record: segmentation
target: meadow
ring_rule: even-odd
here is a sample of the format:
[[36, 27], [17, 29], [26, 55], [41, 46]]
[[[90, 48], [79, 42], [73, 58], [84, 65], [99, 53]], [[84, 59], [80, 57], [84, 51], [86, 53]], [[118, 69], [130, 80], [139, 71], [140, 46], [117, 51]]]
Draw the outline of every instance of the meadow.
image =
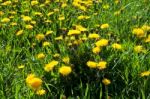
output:
[[0, 98], [3, 99], [150, 99], [150, 0], [0, 0]]

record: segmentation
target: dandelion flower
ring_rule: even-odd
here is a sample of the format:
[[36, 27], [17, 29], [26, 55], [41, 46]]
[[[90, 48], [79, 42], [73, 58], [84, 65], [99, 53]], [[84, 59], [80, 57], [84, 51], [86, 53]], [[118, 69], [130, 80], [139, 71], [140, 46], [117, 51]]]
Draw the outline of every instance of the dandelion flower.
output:
[[37, 59], [44, 59], [45, 58], [45, 54], [44, 53], [40, 53], [37, 55]]
[[106, 46], [108, 45], [108, 40], [106, 39], [102, 39], [100, 40], [95, 43], [97, 47]]
[[44, 41], [46, 42], [43, 42], [42, 46], [44, 47], [49, 46], [50, 46], [50, 42]]
[[77, 35], [81, 33], [81, 31], [77, 30], [69, 30], [68, 34], [66, 35]]
[[107, 62], [105, 61], [100, 61], [97, 66], [98, 68], [98, 69], [102, 70], [106, 68], [106, 66]]
[[142, 45], [138, 45], [134, 47], [134, 51], [138, 53], [142, 52], [143, 50], [143, 46]]
[[26, 83], [29, 84], [30, 84], [30, 82], [35, 76], [35, 74], [29, 74], [26, 79]]
[[97, 67], [97, 63], [93, 61], [88, 61], [87, 64], [88, 67], [92, 68], [96, 68]]
[[23, 30], [19, 30], [16, 34], [16, 36], [22, 35], [23, 34]]
[[143, 25], [141, 28], [145, 31], [149, 31], [150, 30], [150, 26], [146, 25]]
[[31, 21], [32, 20], [31, 17], [27, 16], [22, 16], [23, 19], [21, 20], [26, 21]]
[[112, 82], [108, 79], [106, 78], [105, 77], [102, 81], [103, 84], [107, 86], [108, 85]]
[[34, 77], [36, 78], [31, 79], [30, 83], [29, 81], [29, 86], [34, 89], [36, 89], [40, 88], [40, 87], [42, 84], [42, 80], [40, 78]]
[[57, 53], [52, 56], [56, 58], [60, 57], [60, 54]]
[[140, 74], [141, 77], [148, 76], [150, 75], [150, 71], [145, 71]]
[[18, 66], [19, 69], [22, 69], [26, 66], [23, 65]]
[[33, 26], [29, 24], [24, 26], [26, 27], [24, 28], [28, 29], [32, 29], [33, 27]]
[[56, 36], [55, 40], [63, 40], [63, 36], [61, 35], [57, 37]]
[[31, 2], [32, 7], [33, 6], [38, 4], [39, 2], [36, 0], [32, 1]]
[[86, 31], [88, 30], [84, 27], [80, 25], [76, 25], [76, 29], [80, 31]]
[[134, 34], [138, 37], [143, 37], [145, 34], [144, 30], [140, 28], [134, 28], [132, 32]]
[[41, 39], [42, 41], [45, 37], [44, 34], [37, 34], [35, 38], [40, 41]]
[[98, 54], [101, 50], [100, 47], [94, 47], [92, 50], [92, 51], [94, 54]]
[[119, 44], [117, 43], [113, 43], [115, 44], [112, 44], [112, 47], [115, 49], [121, 50], [122, 48], [123, 47]]
[[93, 39], [97, 39], [101, 37], [97, 34], [95, 33], [94, 33], [90, 34], [89, 34], [88, 38]]
[[106, 29], [109, 28], [109, 24], [105, 23], [107, 24], [102, 24], [100, 28], [102, 29]]
[[64, 57], [62, 60], [63, 62], [69, 64], [70, 60], [70, 58], [68, 57]]
[[150, 35], [148, 35], [148, 36], [145, 40], [146, 44], [148, 42], [150, 42]]
[[36, 93], [38, 95], [43, 95], [47, 92], [43, 89], [39, 89], [41, 90], [37, 90]]
[[71, 67], [69, 66], [63, 66], [59, 68], [59, 73], [63, 75], [64, 76], [65, 76], [69, 75], [72, 71]]
[[4, 18], [0, 21], [4, 23], [10, 22], [10, 19], [8, 18]]
[[59, 62], [54, 60], [45, 65], [44, 70], [47, 72], [52, 71], [55, 65], [56, 66], [58, 63]]

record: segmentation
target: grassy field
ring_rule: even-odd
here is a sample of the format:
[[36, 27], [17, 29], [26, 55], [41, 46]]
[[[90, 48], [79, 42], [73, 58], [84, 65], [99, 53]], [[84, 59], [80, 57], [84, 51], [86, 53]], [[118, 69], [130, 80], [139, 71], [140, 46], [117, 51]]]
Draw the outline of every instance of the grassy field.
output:
[[3, 99], [150, 99], [150, 0], [0, 0], [0, 98]]

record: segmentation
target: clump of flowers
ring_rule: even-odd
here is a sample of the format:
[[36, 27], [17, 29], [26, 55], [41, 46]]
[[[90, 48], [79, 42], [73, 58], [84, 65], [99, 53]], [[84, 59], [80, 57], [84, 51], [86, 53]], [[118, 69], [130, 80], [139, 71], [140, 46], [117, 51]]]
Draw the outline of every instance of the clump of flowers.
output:
[[26, 83], [30, 88], [34, 90], [38, 90], [41, 86], [42, 84], [42, 80], [39, 78], [34, 75], [36, 74], [29, 74], [26, 79]]
[[138, 37], [144, 37], [145, 35], [145, 33], [143, 29], [139, 28], [134, 28], [132, 32], [132, 33]]

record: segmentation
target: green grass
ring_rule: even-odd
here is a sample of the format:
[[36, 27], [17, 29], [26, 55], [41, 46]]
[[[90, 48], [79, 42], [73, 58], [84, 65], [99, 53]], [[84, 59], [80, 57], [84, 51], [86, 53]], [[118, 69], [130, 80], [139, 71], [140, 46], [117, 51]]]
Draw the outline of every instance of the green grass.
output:
[[[144, 37], [140, 38], [134, 35], [131, 31], [135, 28], [140, 28], [144, 25], [150, 26], [150, 5], [149, 0], [122, 0], [117, 4], [112, 0], [104, 0], [101, 2], [95, 2], [100, 0], [89, 0], [94, 2], [92, 5], [88, 6], [86, 11], [83, 11], [71, 3], [75, 0], [57, 0], [61, 2], [53, 0], [49, 3], [42, 6], [45, 0], [39, 0], [39, 4], [32, 6], [28, 0], [18, 0], [18, 2], [12, 0], [11, 4], [2, 5], [4, 1], [0, 0], [0, 93], [1, 99], [110, 99], [129, 99], [127, 98], [135, 99], [139, 98], [146, 99], [150, 99], [150, 77], [141, 77], [140, 74], [144, 71], [150, 71], [149, 64], [150, 66], [150, 56], [149, 49], [150, 43], [143, 41], [148, 37], [150, 30], [145, 33]], [[40, 96], [35, 93], [32, 89], [27, 86], [26, 82], [27, 74], [33, 73], [43, 81], [41, 88], [47, 91], [44, 95]], [[71, 40], [67, 34], [69, 30], [75, 29], [75, 25], [81, 25], [87, 29], [87, 31], [75, 36], [75, 40]], [[107, 62], [107, 68], [103, 70], [89, 68], [86, 63], [90, 60], [98, 62], [103, 60]], [[91, 51], [95, 46], [95, 42], [102, 38], [109, 40], [109, 44], [101, 49], [100, 53], [95, 54]], [[58, 71], [62, 65], [66, 65], [72, 67], [72, 72], [66, 76], [62, 76]], [[53, 60], [55, 60], [59, 62], [52, 71], [48, 72], [44, 71], [44, 65]], [[94, 39], [80, 40], [85, 36], [87, 36], [91, 33], [96, 33], [100, 35], [100, 39]], [[49, 30], [53, 31], [51, 35], [45, 36], [43, 40], [37, 40], [36, 35], [40, 33], [45, 34]], [[146, 52], [142, 52], [136, 53], [133, 48], [137, 45], [142, 45]], [[112, 43], [118, 43], [122, 45], [122, 50], [117, 50], [112, 48]], [[111, 80], [111, 85], [105, 86], [102, 82], [102, 78], [107, 78]], [[22, 15], [28, 16], [33, 19], [25, 23], [22, 19]], [[36, 55], [42, 52], [46, 55], [44, 59], [37, 59]], [[90, 16], [90, 18], [81, 20], [76, 19], [81, 15]], [[105, 29], [101, 29], [100, 26], [105, 23], [109, 23], [109, 28]], [[61, 60], [67, 56], [70, 58], [70, 62], [66, 64]], [[42, 45], [44, 41], [51, 42], [50, 46], [43, 47]], [[26, 29], [24, 25], [33, 24], [33, 29]], [[18, 30], [23, 30], [23, 34], [17, 36], [16, 34]], [[3, 18], [9, 18], [10, 22], [2, 22]], [[73, 44], [73, 42], [78, 40], [83, 41], [79, 44]], [[62, 8], [63, 1], [66, 1], [67, 7]], [[59, 40], [55, 40], [55, 38], [63, 35], [63, 39]], [[58, 19], [61, 14], [66, 18], [62, 20]], [[104, 9], [103, 5], [109, 5], [109, 9]], [[114, 15], [115, 11], [120, 11], [120, 15]], [[52, 15], [48, 16], [48, 12], [55, 12]], [[57, 52], [60, 56], [55, 58], [54, 56]], [[14, 22], [18, 24], [16, 26], [10, 25]], [[24, 64], [24, 68], [19, 68], [17, 67]], [[41, 16], [35, 14], [35, 12], [40, 12]], [[35, 25], [30, 22], [32, 21], [36, 21]], [[49, 23], [45, 20], [52, 20]], [[73, 45], [68, 46], [69, 42]], [[59, 12], [55, 10], [59, 8]], [[13, 19], [9, 17], [13, 15]], [[37, 44], [33, 47], [33, 43]], [[12, 13], [14, 10], [15, 14]], [[65, 39], [67, 37], [70, 39]]]

